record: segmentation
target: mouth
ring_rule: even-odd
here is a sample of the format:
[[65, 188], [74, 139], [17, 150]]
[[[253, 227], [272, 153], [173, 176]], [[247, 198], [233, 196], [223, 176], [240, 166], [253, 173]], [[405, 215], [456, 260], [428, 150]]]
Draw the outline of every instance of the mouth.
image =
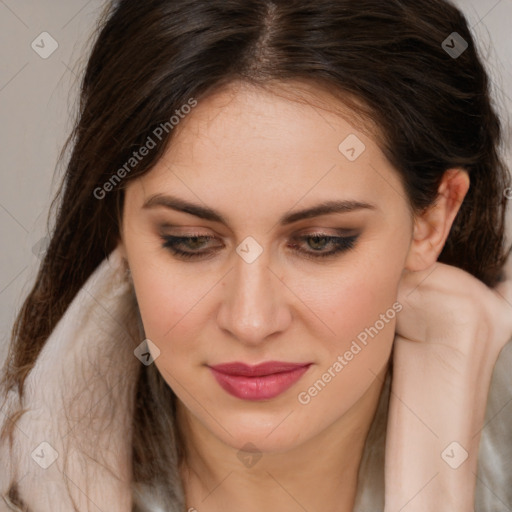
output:
[[238, 362], [221, 364], [208, 367], [220, 386], [231, 395], [241, 399], [254, 401], [271, 399], [283, 393], [298, 381], [313, 363], [293, 363], [274, 361], [270, 361], [253, 366]]

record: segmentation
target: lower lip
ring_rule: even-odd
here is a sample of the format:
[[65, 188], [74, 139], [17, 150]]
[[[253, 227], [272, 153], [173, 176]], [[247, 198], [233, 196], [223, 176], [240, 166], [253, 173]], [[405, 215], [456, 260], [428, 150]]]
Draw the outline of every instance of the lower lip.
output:
[[232, 395], [238, 398], [248, 400], [264, 400], [273, 398], [279, 395], [288, 389], [301, 378], [303, 374], [307, 371], [310, 365], [287, 372], [283, 372], [259, 377], [253, 377], [230, 375], [221, 372], [209, 367], [217, 381], [223, 389]]

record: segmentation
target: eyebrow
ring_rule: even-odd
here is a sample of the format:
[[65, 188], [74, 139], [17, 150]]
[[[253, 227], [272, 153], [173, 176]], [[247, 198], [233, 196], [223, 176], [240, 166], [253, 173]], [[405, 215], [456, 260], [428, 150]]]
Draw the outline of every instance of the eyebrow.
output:
[[[376, 205], [366, 202], [351, 200], [331, 200], [322, 202], [312, 207], [291, 213], [284, 214], [279, 220], [280, 225], [288, 225], [303, 219], [313, 218], [318, 216], [336, 213], [345, 213], [360, 210], [377, 210]], [[156, 207], [164, 207], [173, 210], [193, 215], [206, 220], [221, 223], [227, 225], [226, 219], [218, 212], [213, 209], [172, 196], [159, 194], [155, 194], [145, 201], [142, 207], [144, 209], [148, 209]]]

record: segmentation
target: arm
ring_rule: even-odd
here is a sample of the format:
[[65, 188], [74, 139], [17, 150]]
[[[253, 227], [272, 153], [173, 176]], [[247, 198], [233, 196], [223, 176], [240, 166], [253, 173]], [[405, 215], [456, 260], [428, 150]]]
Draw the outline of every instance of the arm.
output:
[[386, 446], [386, 475], [385, 512], [417, 512], [436, 511], [464, 512], [473, 511], [479, 444], [485, 417], [487, 398], [495, 363], [501, 350], [512, 335], [512, 302], [510, 280], [493, 290], [463, 271], [437, 262], [435, 268], [406, 275], [401, 286], [401, 301], [404, 307], [397, 320], [397, 332], [393, 352], [393, 372]]

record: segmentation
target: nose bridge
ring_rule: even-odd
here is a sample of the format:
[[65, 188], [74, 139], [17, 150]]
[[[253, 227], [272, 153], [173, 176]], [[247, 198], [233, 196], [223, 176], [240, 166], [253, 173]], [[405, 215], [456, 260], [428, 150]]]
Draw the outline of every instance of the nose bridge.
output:
[[257, 344], [265, 340], [269, 334], [284, 328], [287, 316], [285, 303], [282, 294], [284, 287], [270, 269], [267, 254], [264, 252], [252, 262], [248, 262], [241, 256], [236, 256], [233, 270], [226, 278], [228, 282], [225, 287], [225, 291], [219, 316], [219, 323], [221, 327], [229, 331], [241, 342], [252, 344]]

